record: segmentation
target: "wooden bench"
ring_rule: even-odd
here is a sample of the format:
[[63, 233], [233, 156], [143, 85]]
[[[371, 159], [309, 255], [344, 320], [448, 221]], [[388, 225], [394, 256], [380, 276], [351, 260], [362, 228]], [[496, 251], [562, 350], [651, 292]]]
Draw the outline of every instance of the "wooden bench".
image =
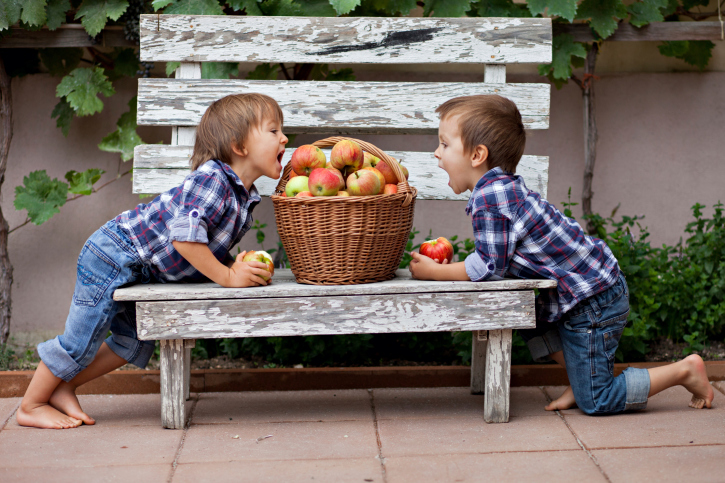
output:
[[[496, 93], [516, 101], [527, 129], [548, 129], [551, 90], [548, 84], [506, 84], [506, 63], [551, 63], [551, 23], [549, 19], [477, 18], [329, 18], [145, 15], [141, 17], [141, 60], [152, 62], [181, 62], [174, 79], [139, 79], [138, 124], [172, 127], [172, 145], [141, 145], [135, 151], [133, 186], [134, 193], [160, 193], [180, 184], [187, 174], [195, 129], [209, 103], [230, 93], [261, 92], [276, 98], [285, 113], [285, 133], [352, 134], [437, 134], [438, 119], [433, 110], [444, 101], [455, 96]], [[555, 281], [509, 279], [492, 282], [433, 282], [413, 280], [407, 270], [398, 271], [395, 279], [380, 283], [346, 286], [297, 285], [290, 270], [279, 269], [271, 286], [241, 289], [223, 288], [213, 283], [140, 285], [117, 290], [113, 299], [136, 302], [138, 335], [143, 340], [161, 340], [162, 426], [181, 429], [185, 423], [185, 404], [189, 391], [190, 350], [196, 339], [209, 338], [450, 331], [474, 331], [471, 376], [471, 393], [485, 394], [484, 419], [488, 422], [508, 422], [511, 343], [512, 329], [534, 327], [534, 289], [556, 287]], [[278, 62], [408, 64], [469, 63], [485, 65], [484, 83], [340, 82], [217, 80], [201, 80], [201, 62]], [[447, 185], [447, 178], [430, 152], [390, 151], [410, 170], [410, 183], [418, 189], [419, 199], [468, 200], [468, 194], [454, 195]], [[547, 196], [548, 158], [537, 156], [523, 156], [518, 170], [529, 187]], [[256, 183], [261, 195], [270, 196], [278, 181], [262, 178]], [[290, 159], [293, 149], [286, 150], [284, 164]]]

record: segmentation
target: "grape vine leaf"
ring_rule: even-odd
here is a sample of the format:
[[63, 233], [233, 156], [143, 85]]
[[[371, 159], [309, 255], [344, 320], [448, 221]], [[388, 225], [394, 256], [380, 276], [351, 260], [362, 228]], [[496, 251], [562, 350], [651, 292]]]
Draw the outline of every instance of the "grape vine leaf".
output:
[[175, 0], [172, 2], [168, 2], [165, 0], [156, 1], [152, 4], [157, 10], [164, 7], [164, 14], [176, 14], [199, 15], [223, 15], [224, 13], [222, 8], [218, 1], [219, 0]]
[[46, 0], [25, 0], [23, 3], [23, 8], [20, 19], [29, 25], [34, 26], [41, 26], [45, 24], [46, 20]]
[[627, 14], [627, 10], [621, 0], [584, 0], [578, 7], [576, 18], [582, 20], [590, 20], [590, 26], [603, 40], [612, 35], [618, 26], [618, 19], [623, 19]]
[[354, 81], [356, 78], [351, 68], [345, 68], [337, 70], [330, 70], [328, 64], [315, 64], [310, 74], [310, 79], [317, 81]]
[[127, 161], [133, 158], [134, 150], [135, 146], [143, 144], [143, 141], [137, 133], [137, 97], [133, 97], [129, 102], [129, 111], [122, 114], [117, 122], [117, 129], [103, 138], [97, 147], [103, 151], [120, 153], [122, 161]]
[[577, 58], [582, 59], [586, 58], [587, 52], [583, 44], [574, 41], [574, 37], [570, 34], [561, 34], [555, 36], [552, 43], [553, 53], [552, 64], [538, 66], [540, 75], [548, 75], [550, 79], [556, 82], [558, 89], [571, 77], [572, 71], [572, 63], [576, 63]]
[[703, 41], [667, 41], [658, 47], [659, 50], [662, 55], [678, 58], [691, 65], [697, 66], [701, 71], [707, 66], [712, 55], [712, 49], [716, 46], [713, 42], [707, 40]]
[[78, 9], [75, 16], [76, 20], [81, 19], [81, 22], [87, 33], [92, 37], [96, 37], [106, 25], [108, 19], [116, 20], [125, 12], [129, 5], [128, 0], [83, 0]]
[[27, 210], [28, 217], [32, 223], [39, 225], [50, 219], [55, 214], [59, 212], [59, 208], [65, 204], [68, 190], [68, 185], [64, 182], [50, 178], [45, 170], [41, 170], [32, 172], [23, 178], [23, 186], [15, 186], [15, 195], [14, 206], [16, 210]]
[[547, 14], [549, 16], [558, 16], [568, 20], [570, 23], [574, 20], [577, 10], [577, 0], [529, 0], [527, 4], [531, 14], [535, 16], [539, 14], [543, 14], [546, 9], [548, 9]]
[[410, 11], [417, 7], [417, 3], [416, 0], [373, 0], [372, 5], [375, 9], [386, 12], [389, 15], [393, 16], [398, 14], [406, 16], [410, 13]]
[[59, 117], [56, 122], [56, 126], [61, 129], [63, 136], [68, 137], [70, 126], [74, 113], [73, 109], [64, 97], [63, 97], [54, 108], [51, 114], [51, 118]]
[[72, 170], [68, 171], [65, 175], [65, 179], [69, 182], [69, 191], [74, 194], [90, 195], [93, 191], [93, 186], [101, 177], [106, 171], [96, 168], [92, 168], [85, 171], [79, 172]]
[[710, 2], [710, 0], [682, 0], [682, 5], [685, 10], [689, 10], [694, 7], [697, 6], [708, 6]]
[[65, 97], [77, 115], [82, 116], [90, 115], [99, 112], [103, 109], [103, 102], [98, 98], [98, 94], [103, 94], [107, 97], [115, 94], [115, 90], [105, 74], [103, 69], [99, 67], [91, 68], [76, 68], [68, 75], [64, 77], [56, 89], [56, 97]]
[[83, 54], [83, 49], [79, 48], [48, 48], [39, 50], [40, 59], [52, 76], [63, 76], [68, 74], [77, 67]]
[[56, 30], [60, 25], [66, 21], [66, 13], [71, 7], [70, 0], [48, 0], [46, 11], [46, 18], [47, 16], [46, 24], [49, 30]]
[[298, 4], [293, 0], [267, 0], [259, 5], [264, 15], [269, 16], [303, 16], [303, 11], [302, 6]]
[[206, 62], [201, 64], [201, 77], [204, 79], [229, 79], [231, 75], [237, 76], [238, 72], [238, 63], [216, 62]]
[[361, 4], [361, 0], [329, 0], [330, 6], [331, 4], [338, 15], [343, 15], [349, 13]]
[[257, 0], [229, 0], [228, 5], [236, 11], [244, 11], [246, 15], [253, 16], [259, 16], [264, 15], [259, 6], [258, 3], [261, 3]]
[[0, 3], [0, 31], [8, 29], [20, 20], [21, 12], [22, 0], [5, 0]]
[[174, 74], [177, 68], [180, 67], [181, 62], [167, 62], [165, 68], [167, 77], [169, 77], [173, 74]]
[[108, 75], [109, 80], [113, 81], [124, 77], [135, 77], [140, 67], [137, 55], [134, 48], [117, 48], [110, 55], [113, 61], [113, 70]]
[[279, 68], [278, 64], [273, 65], [268, 63], [264, 63], [257, 66], [251, 71], [247, 74], [246, 79], [255, 80], [276, 80]]
[[473, 3], [471, 6], [474, 11], [481, 17], [531, 17], [529, 10], [516, 4], [511, 0], [482, 0], [484, 1]]
[[653, 22], [659, 22], [664, 21], [662, 10], [668, 7], [669, 0], [641, 0], [627, 6], [627, 10], [630, 15], [629, 23], [639, 28]]
[[328, 17], [336, 17], [337, 13], [328, 0], [305, 0], [300, 13], [301, 16]]
[[430, 1], [425, 1], [424, 16], [430, 16], [432, 11], [433, 16], [438, 17], [452, 17], [456, 18], [465, 16], [466, 12], [470, 10], [471, 6], [471, 0], [434, 0]]
[[155, 11], [157, 11], [167, 6], [175, 1], [176, 0], [154, 0], [152, 3], [152, 7], [153, 7]]

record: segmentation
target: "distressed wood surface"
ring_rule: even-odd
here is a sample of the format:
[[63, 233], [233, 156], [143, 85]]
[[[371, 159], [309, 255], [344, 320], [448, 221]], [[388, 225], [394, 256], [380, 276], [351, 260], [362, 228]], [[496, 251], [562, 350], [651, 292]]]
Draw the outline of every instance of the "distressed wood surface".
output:
[[489, 331], [486, 356], [484, 415], [484, 420], [489, 423], [499, 423], [508, 422], [509, 417], [512, 334], [511, 327], [506, 329]]
[[195, 347], [195, 339], [187, 339], [183, 341], [185, 354], [184, 363], [183, 385], [184, 387], [184, 400], [190, 400], [190, 389], [191, 353], [191, 349]]
[[[722, 40], [722, 24], [718, 21], [700, 21], [692, 22], [683, 21], [679, 22], [654, 22], [639, 28], [627, 23], [619, 23], [616, 31], [606, 39], [607, 42], [618, 41], [678, 41], [711, 40]], [[590, 26], [586, 24], [578, 24], [558, 23], [553, 25], [553, 29], [556, 34], [571, 34], [576, 42], [591, 42], [597, 40]]]
[[506, 66], [504, 65], [487, 64], [485, 67], [484, 76], [484, 83], [489, 84], [505, 84], [506, 80]]
[[[133, 193], [160, 193], [180, 185], [189, 173], [189, 161], [193, 148], [189, 146], [141, 145], [135, 147], [134, 160]], [[418, 199], [455, 200], [467, 201], [471, 192], [455, 194], [448, 185], [448, 175], [437, 166], [437, 161], [431, 152], [385, 151], [390, 155], [400, 161], [409, 171], [409, 183], [418, 189]], [[548, 157], [523, 155], [516, 172], [523, 177], [527, 187], [540, 193], [546, 199], [548, 182]], [[262, 196], [271, 196], [279, 181], [263, 177], [258, 179], [255, 185]], [[290, 148], [285, 151], [282, 163], [287, 164], [296, 148]], [[330, 149], [323, 149], [328, 160], [330, 157]]]
[[473, 331], [472, 336], [471, 378], [470, 388], [472, 394], [485, 394], [485, 379], [486, 359], [487, 341], [487, 331]]
[[[172, 126], [172, 132], [171, 145], [182, 145], [193, 146], [195, 142], [196, 127]], [[175, 79], [201, 79], [201, 64], [197, 62], [182, 62], [176, 70], [175, 75]]]
[[160, 344], [160, 375], [161, 409], [162, 427], [169, 429], [183, 429], [185, 422], [185, 379], [184, 375], [185, 369], [186, 351], [183, 340], [178, 338], [174, 340], [162, 340]]
[[442, 83], [335, 81], [294, 81], [232, 80], [209, 79], [160, 79], [139, 79], [137, 121], [141, 125], [196, 126], [209, 105], [214, 101], [229, 94], [256, 92], [269, 95], [277, 101], [283, 110], [285, 131], [292, 133], [326, 133], [331, 134], [378, 133], [437, 134], [439, 119], [434, 110], [446, 100], [454, 97], [481, 94], [498, 94], [515, 102], [521, 113], [524, 126], [528, 129], [549, 129], [550, 85], [536, 83], [488, 85], [481, 83]]
[[36, 49], [45, 48], [92, 47], [138, 47], [137, 42], [126, 39], [122, 26], [107, 26], [94, 38], [89, 36], [82, 24], [63, 24], [54, 30], [50, 30], [46, 27], [36, 30], [30, 30], [26, 28], [15, 26], [9, 28], [10, 35], [4, 35], [0, 40], [0, 49], [13, 48], [32, 48]]
[[511, 291], [507, 292], [466, 292], [323, 297], [308, 297], [232, 300], [195, 300], [160, 302], [137, 302], [137, 330], [140, 340], [201, 338], [264, 337], [339, 334], [359, 334], [488, 330], [505, 328], [534, 328], [534, 291]]
[[159, 301], [221, 299], [253, 299], [334, 296], [432, 293], [443, 292], [495, 292], [555, 288], [557, 284], [554, 280], [538, 280], [508, 279], [486, 282], [466, 282], [460, 281], [450, 282], [428, 281], [412, 279], [408, 270], [397, 270], [395, 278], [387, 281], [367, 284], [349, 285], [333, 285], [327, 286], [300, 284], [296, 282], [290, 269], [276, 269], [272, 284], [264, 287], [242, 288], [225, 288], [213, 283], [182, 284], [178, 283], [160, 284], [140, 284], [115, 290], [113, 298], [118, 301]]
[[474, 18], [306, 17], [140, 15], [141, 60], [156, 62], [184, 61], [223, 62], [278, 62], [408, 64], [431, 63], [551, 63], [552, 30], [550, 18]]

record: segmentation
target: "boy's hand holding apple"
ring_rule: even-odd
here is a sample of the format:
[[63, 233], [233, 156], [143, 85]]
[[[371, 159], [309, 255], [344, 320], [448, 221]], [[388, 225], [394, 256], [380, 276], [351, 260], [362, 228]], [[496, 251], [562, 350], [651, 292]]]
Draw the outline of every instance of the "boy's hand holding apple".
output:
[[[270, 284], [274, 269], [271, 258], [266, 252], [254, 251], [243, 251], [238, 254], [234, 263], [229, 269], [229, 286], [237, 288], [255, 286], [264, 286]], [[264, 258], [265, 262], [259, 261]]]

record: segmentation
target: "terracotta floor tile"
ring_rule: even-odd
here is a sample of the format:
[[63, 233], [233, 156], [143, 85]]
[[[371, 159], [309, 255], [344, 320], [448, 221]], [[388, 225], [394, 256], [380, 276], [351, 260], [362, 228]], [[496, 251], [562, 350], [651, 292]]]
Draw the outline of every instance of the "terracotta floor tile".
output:
[[[484, 399], [483, 395], [470, 395], [470, 388], [460, 387], [449, 388], [399, 389], [377, 389], [373, 391], [377, 416], [380, 419], [445, 418], [469, 418], [478, 419], [483, 417]], [[511, 388], [510, 413], [510, 419], [529, 416], [537, 416], [556, 415], [543, 410], [546, 400], [541, 390], [534, 387]]]
[[667, 447], [651, 448], [635, 448], [623, 450], [598, 450], [592, 452], [599, 464], [613, 483], [623, 482], [654, 483], [695, 481], [699, 483], [713, 482], [718, 483], [725, 481], [725, 445], [712, 446]]
[[[714, 387], [722, 393], [722, 395], [725, 395], [725, 381], [718, 381], [712, 383]], [[716, 401], [721, 395], [719, 394], [715, 394]]]
[[193, 423], [228, 423], [232, 421], [242, 423], [301, 421], [320, 421], [357, 420], [372, 421], [372, 412], [368, 390], [338, 390], [336, 391], [295, 391], [228, 393], [211, 393], [201, 394], [193, 415]]
[[[226, 461], [325, 459], [350, 458], [374, 458], [378, 453], [377, 442], [373, 423], [366, 421], [335, 421], [331, 422], [307, 422], [207, 425], [192, 425], [186, 436], [179, 463]], [[257, 442], [257, 438], [271, 434], [272, 437]]]
[[88, 467], [76, 467], [69, 471], [68, 469], [60, 470], [56, 466], [42, 467], [0, 468], [0, 479], [3, 483], [28, 482], [77, 483], [100, 483], [111, 482], [126, 483], [130, 482], [137, 483], [156, 483], [166, 481], [171, 471], [171, 463], [161, 465], [98, 466]]
[[159, 427], [141, 426], [83, 426], [78, 428], [65, 430], [46, 430], [30, 428], [0, 432], [0, 468], [45, 466], [64, 467], [139, 464], [171, 464], [180, 442], [183, 431], [163, 430]]
[[246, 461], [182, 464], [178, 465], [172, 483], [197, 483], [205, 481], [212, 481], [216, 483], [246, 483], [266, 483], [325, 482], [346, 483], [383, 482], [381, 465], [379, 460], [375, 458], [353, 459], [285, 461], [281, 464], [268, 461]]
[[383, 457], [418, 455], [515, 451], [529, 451], [579, 449], [576, 440], [561, 419], [544, 416], [511, 420], [509, 423], [487, 424], [483, 420], [465, 419], [414, 419], [382, 420], [378, 421]]
[[398, 457], [390, 457], [385, 459], [387, 483], [406, 483], [437, 482], [435, 483], [496, 481], [503, 482], [585, 482], [590, 483], [606, 481], [589, 457], [581, 450], [569, 451], [512, 453], [482, 454], [468, 454]]
[[15, 411], [19, 405], [21, 398], [0, 398], [0, 429], [8, 421], [11, 416]]

